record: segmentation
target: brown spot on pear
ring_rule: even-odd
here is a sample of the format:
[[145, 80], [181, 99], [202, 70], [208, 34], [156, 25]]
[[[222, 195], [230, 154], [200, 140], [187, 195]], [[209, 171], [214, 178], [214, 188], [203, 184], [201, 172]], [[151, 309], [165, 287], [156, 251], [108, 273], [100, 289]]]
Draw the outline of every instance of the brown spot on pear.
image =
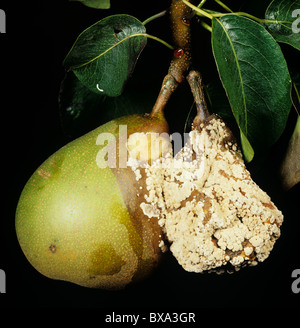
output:
[[[21, 194], [16, 213], [16, 232], [21, 247], [29, 262], [40, 272], [50, 278], [69, 281], [83, 286], [110, 289], [120, 289], [130, 283], [148, 276], [158, 264], [161, 257], [160, 245], [162, 232], [157, 222], [145, 216], [139, 205], [144, 198], [145, 189], [145, 176], [141, 168], [139, 180], [132, 168], [118, 166], [127, 162], [127, 138], [120, 137], [120, 126], [127, 126], [127, 137], [134, 133], [162, 133], [168, 131], [168, 125], [162, 115], [151, 117], [147, 115], [129, 115], [109, 122], [64, 146], [45, 161], [30, 178]], [[111, 134], [107, 141], [101, 144], [99, 136]], [[103, 154], [114, 146], [116, 151], [114, 157], [110, 154]], [[109, 167], [104, 165], [115, 161], [115, 167]]]

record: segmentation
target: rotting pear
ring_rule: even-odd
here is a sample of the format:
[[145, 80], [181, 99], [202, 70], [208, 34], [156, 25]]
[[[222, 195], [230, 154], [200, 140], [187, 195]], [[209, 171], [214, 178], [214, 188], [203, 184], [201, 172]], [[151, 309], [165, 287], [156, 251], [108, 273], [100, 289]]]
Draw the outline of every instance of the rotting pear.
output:
[[192, 130], [186, 143], [182, 150], [174, 156], [167, 154], [159, 158], [150, 166], [146, 168], [146, 183], [148, 192], [145, 196], [145, 201], [140, 205], [145, 213], [149, 218], [156, 217], [170, 245], [170, 249], [180, 265], [186, 270], [193, 272], [215, 271], [220, 272], [227, 271], [231, 272], [237, 270], [246, 265], [252, 266], [267, 259], [276, 241], [280, 235], [280, 228], [283, 222], [283, 215], [270, 198], [253, 180], [243, 161], [242, 154], [232, 133], [221, 118], [208, 112], [205, 100], [200, 72], [191, 71], [187, 77], [191, 87], [197, 108], [197, 115], [193, 122]]
[[216, 271], [234, 271], [246, 265], [254, 265], [265, 260], [269, 255], [276, 241], [280, 235], [280, 227], [283, 221], [283, 216], [269, 197], [252, 179], [243, 161], [242, 155], [232, 134], [223, 121], [215, 115], [212, 115], [190, 132], [188, 141], [184, 148], [174, 157], [170, 156], [158, 159], [155, 164], [146, 168], [146, 181], [148, 193], [142, 206], [144, 213], [150, 217], [157, 217], [165, 235], [171, 244], [170, 249], [179, 263], [185, 270], [193, 272]]
[[[156, 135], [168, 131], [168, 125], [162, 113], [153, 116], [136, 114], [122, 117], [109, 122], [64, 146], [45, 161], [33, 174], [22, 191], [16, 213], [16, 230], [19, 243], [27, 259], [39, 272], [50, 278], [69, 281], [82, 286], [109, 289], [120, 289], [132, 282], [138, 281], [149, 275], [157, 265], [161, 257], [162, 232], [157, 222], [146, 217], [139, 205], [145, 194], [145, 180], [142, 168], [137, 176], [131, 168], [119, 168], [119, 163], [127, 164], [127, 147], [141, 157], [139, 160], [150, 161], [152, 154], [141, 150], [148, 148], [144, 145], [142, 136]], [[119, 138], [119, 126], [126, 126], [127, 134], [125, 138]], [[116, 152], [112, 157], [110, 153], [103, 156], [105, 146], [108, 151], [114, 145]], [[115, 161], [115, 165], [107, 166], [108, 161]], [[106, 143], [102, 144], [106, 136], [110, 136]], [[127, 135], [131, 141], [127, 144]], [[154, 159], [161, 154], [155, 154]], [[140, 152], [134, 150], [139, 147]]]

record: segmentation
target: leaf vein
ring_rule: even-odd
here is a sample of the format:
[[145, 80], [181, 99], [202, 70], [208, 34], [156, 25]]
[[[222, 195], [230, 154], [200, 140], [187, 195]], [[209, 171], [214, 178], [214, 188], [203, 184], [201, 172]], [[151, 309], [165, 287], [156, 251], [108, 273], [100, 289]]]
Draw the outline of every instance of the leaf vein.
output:
[[237, 55], [231, 39], [229, 35], [227, 30], [223, 24], [217, 18], [217, 20], [221, 26], [226, 36], [229, 41], [232, 51], [236, 61], [238, 70], [239, 78], [241, 82], [242, 94], [243, 103], [244, 107], [245, 121], [245, 136], [247, 136], [247, 108], [245, 96], [243, 84], [243, 81], [240, 68], [238, 61]]
[[103, 56], [110, 51], [116, 47], [120, 45], [124, 42], [128, 40], [133, 37], [143, 36], [145, 37], [148, 35], [145, 33], [137, 33], [130, 35], [122, 39], [118, 42], [107, 49], [106, 50], [85, 63], [79, 65], [75, 65], [69, 68], [72, 69], [77, 69], [85, 66], [89, 64]]
[[272, 71], [273, 71], [277, 78], [278, 77], [279, 79], [278, 73], [275, 69], [273, 65], [272, 66], [270, 62], [269, 61], [269, 60], [263, 53], [259, 51], [254, 47], [250, 45], [242, 43], [243, 42], [237, 41], [233, 41], [233, 43], [239, 44], [244, 46], [252, 48], [255, 52], [259, 54], [259, 56], [263, 57], [266, 62], [270, 67]]

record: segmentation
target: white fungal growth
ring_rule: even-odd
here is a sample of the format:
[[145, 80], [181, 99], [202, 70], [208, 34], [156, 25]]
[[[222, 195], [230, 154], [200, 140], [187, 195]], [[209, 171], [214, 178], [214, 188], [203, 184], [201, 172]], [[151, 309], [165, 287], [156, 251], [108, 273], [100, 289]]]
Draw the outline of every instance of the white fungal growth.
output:
[[277, 209], [269, 197], [251, 178], [245, 166], [240, 152], [236, 144], [232, 140], [232, 134], [225, 126], [224, 122], [213, 116], [210, 121], [197, 130], [193, 130], [185, 147], [174, 158], [170, 155], [160, 158], [153, 164], [146, 167], [146, 184], [148, 192], [141, 206], [145, 214], [153, 219], [157, 219], [171, 245], [170, 250], [185, 270], [196, 272], [202, 272], [206, 270], [214, 270], [229, 263], [235, 268], [248, 264], [252, 265], [265, 260], [268, 256], [280, 234], [280, 227], [283, 221], [282, 213]]

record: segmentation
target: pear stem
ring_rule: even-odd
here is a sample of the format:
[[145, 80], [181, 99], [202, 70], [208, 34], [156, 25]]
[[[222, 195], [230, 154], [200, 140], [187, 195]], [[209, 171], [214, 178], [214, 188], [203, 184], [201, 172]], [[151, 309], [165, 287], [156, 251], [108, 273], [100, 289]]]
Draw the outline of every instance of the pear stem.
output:
[[160, 92], [158, 96], [155, 104], [150, 114], [151, 117], [158, 115], [159, 113], [163, 113], [165, 107], [167, 103], [171, 96], [177, 88], [178, 84], [174, 77], [172, 75], [168, 74], [164, 78]]
[[188, 71], [192, 63], [191, 46], [191, 34], [190, 21], [194, 14], [193, 10], [180, 0], [172, 0], [170, 8], [170, 16], [171, 26], [175, 48], [168, 72], [163, 81], [161, 89], [155, 104], [149, 116], [154, 116], [159, 113], [163, 113], [165, 106], [179, 84], [183, 82]]
[[195, 102], [197, 110], [197, 114], [193, 122], [193, 127], [199, 126], [200, 123], [206, 121], [209, 117], [210, 116], [205, 98], [202, 81], [201, 74], [197, 71], [191, 70], [187, 76], [187, 80], [190, 86]]

